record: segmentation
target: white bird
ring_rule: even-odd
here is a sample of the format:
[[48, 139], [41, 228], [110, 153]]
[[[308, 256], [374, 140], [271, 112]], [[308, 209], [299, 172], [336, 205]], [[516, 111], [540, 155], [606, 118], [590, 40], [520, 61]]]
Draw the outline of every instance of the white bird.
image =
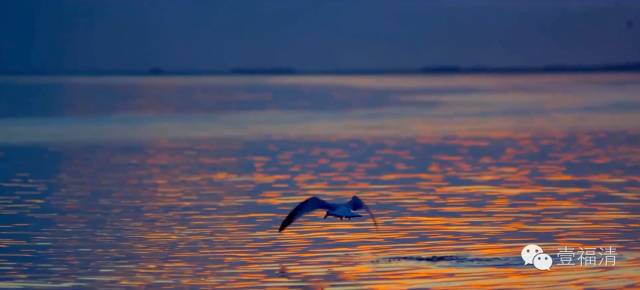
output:
[[333, 216], [342, 219], [346, 218], [349, 220], [356, 217], [363, 217], [355, 212], [352, 212], [362, 209], [366, 210], [370, 216], [377, 230], [377, 222], [373, 214], [361, 199], [354, 195], [351, 200], [343, 204], [337, 204], [329, 203], [321, 199], [314, 196], [307, 199], [296, 206], [283, 221], [278, 231], [281, 232], [297, 219], [305, 214], [318, 209], [322, 209], [326, 210], [325, 219], [329, 216]]

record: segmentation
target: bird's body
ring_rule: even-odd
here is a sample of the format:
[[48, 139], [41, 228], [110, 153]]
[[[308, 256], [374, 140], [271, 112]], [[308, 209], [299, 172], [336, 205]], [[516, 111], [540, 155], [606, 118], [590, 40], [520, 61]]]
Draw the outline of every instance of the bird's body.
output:
[[320, 209], [326, 210], [325, 219], [330, 216], [342, 219], [349, 219], [363, 216], [354, 212], [358, 210], [363, 209], [367, 211], [371, 217], [377, 229], [377, 223], [373, 214], [360, 198], [354, 195], [348, 203], [338, 204], [329, 203], [317, 197], [312, 197], [307, 199], [296, 206], [287, 216], [283, 221], [279, 229], [279, 233], [283, 230], [298, 218], [307, 213]]
[[333, 216], [337, 218], [343, 219], [344, 218], [349, 218], [347, 219], [358, 217], [362, 217], [362, 216], [352, 211], [348, 206], [344, 205], [341, 205], [334, 210], [329, 210], [326, 212], [325, 219], [329, 216]]

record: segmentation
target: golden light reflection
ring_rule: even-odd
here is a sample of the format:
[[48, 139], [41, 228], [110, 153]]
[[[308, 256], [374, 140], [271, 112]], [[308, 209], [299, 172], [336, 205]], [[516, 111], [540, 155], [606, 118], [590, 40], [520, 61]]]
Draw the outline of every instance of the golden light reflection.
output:
[[[211, 142], [162, 141], [125, 150], [117, 147], [84, 148], [56, 147], [65, 157], [59, 166], [60, 173], [49, 180], [32, 178], [30, 174], [19, 174], [0, 184], [15, 194], [0, 196], [0, 213], [51, 222], [45, 227], [33, 231], [31, 219], [1, 225], [0, 250], [0, 267], [5, 270], [2, 278], [30, 284], [43, 280], [101, 287], [126, 286], [145, 288], [204, 287], [285, 289], [291, 287], [351, 289], [356, 288], [435, 288], [450, 289], [545, 288], [560, 284], [569, 288], [635, 287], [640, 283], [640, 248], [638, 232], [640, 224], [640, 186], [638, 132], [607, 133], [581, 133], [525, 135], [454, 136], [405, 139], [215, 141]], [[519, 265], [520, 247], [532, 241], [551, 251], [560, 246], [618, 246], [622, 257], [615, 267], [580, 268], [555, 266], [551, 271], [541, 272]], [[344, 201], [356, 194], [365, 200], [379, 217], [380, 228], [376, 231], [368, 219], [324, 220], [321, 212], [308, 214], [280, 234], [276, 228], [291, 208], [308, 196], [316, 195], [328, 200]], [[434, 262], [406, 259], [384, 259], [396, 257], [431, 257], [435, 256], [459, 256], [463, 262]], [[46, 255], [47, 263], [17, 264], [13, 260]], [[498, 259], [495, 263], [475, 264], [463, 258]], [[620, 135], [631, 141], [612, 144], [604, 142]], [[32, 270], [41, 276], [30, 276]]]

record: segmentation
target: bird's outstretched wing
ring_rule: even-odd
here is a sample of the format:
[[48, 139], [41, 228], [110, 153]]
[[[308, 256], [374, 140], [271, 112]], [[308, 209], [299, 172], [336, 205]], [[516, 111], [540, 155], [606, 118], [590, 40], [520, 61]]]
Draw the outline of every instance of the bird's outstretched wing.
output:
[[356, 211], [362, 209], [366, 210], [367, 212], [370, 216], [377, 230], [378, 224], [373, 213], [372, 212], [362, 200], [358, 197], [354, 195], [350, 201], [349, 200], [348, 204], [351, 209], [351, 210]]
[[302, 202], [295, 207], [282, 222], [278, 232], [281, 232], [298, 218], [305, 214], [313, 211], [319, 209], [331, 210], [335, 209], [335, 205], [333, 205], [319, 198], [315, 197], [311, 197]]

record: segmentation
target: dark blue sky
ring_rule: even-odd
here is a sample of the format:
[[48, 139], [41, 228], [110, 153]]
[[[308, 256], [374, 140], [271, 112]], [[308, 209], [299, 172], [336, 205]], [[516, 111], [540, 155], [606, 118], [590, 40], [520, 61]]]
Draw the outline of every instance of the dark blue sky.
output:
[[39, 72], [62, 72], [119, 69], [144, 70], [156, 66], [171, 69], [223, 70], [235, 67], [261, 67], [288, 66], [300, 69], [396, 68], [413, 68], [429, 65], [488, 65], [499, 66], [522, 65], [621, 63], [640, 60], [640, 1], [318, 1], [100, 1], [32, 1], [16, 0], [0, 2], [0, 71]]

